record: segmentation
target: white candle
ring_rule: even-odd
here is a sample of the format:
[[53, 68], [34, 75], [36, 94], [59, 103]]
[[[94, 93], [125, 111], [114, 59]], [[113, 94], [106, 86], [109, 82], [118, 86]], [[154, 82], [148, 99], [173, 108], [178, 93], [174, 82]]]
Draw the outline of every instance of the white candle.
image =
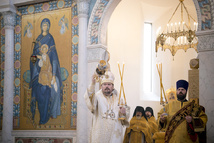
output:
[[183, 35], [181, 38], [181, 46], [183, 43]]
[[177, 29], [177, 23], [175, 23], [175, 33]]
[[180, 22], [178, 23], [178, 27], [179, 29], [178, 29], [180, 32]]

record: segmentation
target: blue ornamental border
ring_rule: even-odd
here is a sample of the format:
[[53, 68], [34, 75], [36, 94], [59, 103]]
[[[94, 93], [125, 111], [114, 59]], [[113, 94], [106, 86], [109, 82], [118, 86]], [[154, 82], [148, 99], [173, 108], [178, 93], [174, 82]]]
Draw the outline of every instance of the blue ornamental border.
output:
[[[29, 11], [29, 6], [33, 7], [34, 13], [38, 13], [45, 12], [42, 8], [43, 4], [47, 4], [49, 5], [49, 9], [45, 11], [51, 11], [56, 10], [63, 8], [66, 8], [71, 7], [72, 13], [72, 19], [78, 15], [77, 8], [77, 4], [72, 0], [61, 0], [59, 1], [54, 1], [36, 4], [27, 6], [19, 7], [17, 10], [15, 26], [15, 31], [17, 27], [21, 29], [21, 20], [22, 22], [21, 16], [30, 14]], [[14, 123], [13, 127], [15, 128], [19, 128], [20, 126], [20, 92], [21, 70], [21, 66], [18, 67], [20, 68], [14, 68], [14, 98], [16, 98], [18, 102], [17, 102], [13, 104], [13, 113]], [[21, 32], [15, 32], [14, 47], [15, 48], [14, 55], [14, 66], [15, 64], [16, 63], [21, 64]], [[70, 125], [71, 129], [76, 129], [77, 106], [77, 101], [75, 100], [71, 100], [71, 111], [70, 109], [71, 115], [71, 123]], [[1, 53], [0, 66], [4, 66], [4, 59], [5, 61], [4, 55], [5, 35], [1, 34], [1, 40], [0, 44], [1, 50], [0, 55]], [[4, 69], [1, 68], [0, 74], [1, 78], [0, 95], [0, 100], [3, 100], [4, 74]], [[73, 57], [74, 56], [78, 56], [78, 42], [74, 43], [73, 41], [72, 43], [72, 59]], [[77, 81], [72, 80], [71, 83], [71, 95], [75, 94], [76, 96], [77, 94]], [[74, 75], [78, 76], [78, 62], [72, 62], [72, 72], [71, 70], [72, 75]], [[80, 25], [76, 24], [76, 25], [72, 24], [72, 37], [78, 37], [78, 26]], [[0, 123], [2, 122], [3, 114], [3, 104], [0, 104]], [[4, 29], [4, 25], [3, 18], [0, 20], [1, 24], [0, 30]], [[61, 2], [60, 4], [59, 6], [59, 2]]]
[[[91, 25], [93, 25], [90, 34], [90, 43], [91, 45], [100, 43], [99, 42], [99, 28], [102, 23], [100, 23], [104, 13], [105, 10], [106, 12], [107, 6], [111, 0], [100, 0], [99, 4], [97, 5], [94, 13], [95, 13], [94, 17], [93, 17]], [[211, 9], [212, 2], [211, 4], [209, 0], [197, 0], [197, 1], [199, 5], [202, 19], [201, 25], [201, 29], [202, 31], [204, 30], [211, 29], [212, 23], [212, 12], [211, 14], [212, 7]]]
[[201, 26], [201, 30], [204, 30], [211, 29], [212, 23], [213, 25], [212, 21], [212, 17], [213, 19], [212, 15], [212, 11], [211, 13], [212, 7], [211, 9], [212, 2], [211, 4], [209, 0], [197, 0], [200, 8], [201, 16], [202, 19], [200, 20], [202, 21]]

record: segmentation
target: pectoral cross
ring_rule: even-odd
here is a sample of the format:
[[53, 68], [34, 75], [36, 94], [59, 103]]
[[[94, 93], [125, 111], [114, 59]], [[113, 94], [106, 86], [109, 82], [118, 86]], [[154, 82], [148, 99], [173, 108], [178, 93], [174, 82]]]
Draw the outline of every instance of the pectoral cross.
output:
[[106, 120], [109, 114], [109, 110], [108, 109], [105, 113], [106, 117]]

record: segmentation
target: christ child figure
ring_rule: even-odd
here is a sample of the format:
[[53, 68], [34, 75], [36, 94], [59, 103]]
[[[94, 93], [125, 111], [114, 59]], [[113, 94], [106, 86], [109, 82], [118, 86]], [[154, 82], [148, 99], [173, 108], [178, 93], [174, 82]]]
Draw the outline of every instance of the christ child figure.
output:
[[41, 69], [39, 75], [39, 80], [38, 82], [43, 85], [45, 86], [46, 85], [50, 87], [51, 87], [52, 73], [52, 67], [50, 61], [49, 55], [47, 54], [48, 52], [48, 47], [49, 49], [48, 45], [44, 44], [43, 44], [40, 49], [41, 55], [42, 56], [37, 55], [37, 56], [39, 59], [39, 67], [41, 67]]

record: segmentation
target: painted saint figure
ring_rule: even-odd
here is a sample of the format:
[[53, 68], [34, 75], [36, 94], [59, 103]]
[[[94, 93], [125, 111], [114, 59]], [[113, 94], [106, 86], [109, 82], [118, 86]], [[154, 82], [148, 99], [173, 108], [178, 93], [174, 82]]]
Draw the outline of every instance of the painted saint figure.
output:
[[52, 65], [51, 67], [49, 56], [47, 55], [48, 47], [46, 44], [43, 44], [41, 47], [41, 51], [42, 55], [41, 56], [37, 55], [37, 58], [39, 58], [39, 63], [38, 63], [41, 68], [39, 76], [39, 80], [38, 82], [44, 86], [46, 85], [50, 87], [51, 87], [52, 73]]
[[61, 26], [60, 33], [63, 34], [66, 32], [66, 26], [68, 30], [68, 20], [69, 19], [65, 18], [65, 14], [59, 21], [58, 25]]
[[32, 37], [32, 35], [31, 31], [33, 28], [32, 24], [30, 22], [26, 22], [28, 23], [24, 28], [24, 35], [25, 37], [26, 33], [28, 38]]
[[[50, 20], [46, 18], [42, 20], [41, 25], [41, 34], [37, 37], [33, 51], [32, 56], [36, 56], [37, 60], [33, 64], [31, 60], [30, 63], [30, 71], [31, 75], [30, 88], [32, 89], [31, 96], [31, 106], [30, 104], [32, 114], [32, 118], [34, 119], [36, 106], [36, 102], [37, 102], [40, 115], [40, 119], [39, 124], [46, 124], [48, 121], [50, 117], [56, 118], [57, 116], [61, 114], [60, 109], [61, 104], [63, 99], [62, 96], [63, 92], [62, 91], [63, 87], [61, 78], [60, 73], [60, 65], [55, 45], [55, 42], [53, 36], [49, 33], [50, 25]], [[48, 70], [52, 73], [47, 74], [47, 70]]]

